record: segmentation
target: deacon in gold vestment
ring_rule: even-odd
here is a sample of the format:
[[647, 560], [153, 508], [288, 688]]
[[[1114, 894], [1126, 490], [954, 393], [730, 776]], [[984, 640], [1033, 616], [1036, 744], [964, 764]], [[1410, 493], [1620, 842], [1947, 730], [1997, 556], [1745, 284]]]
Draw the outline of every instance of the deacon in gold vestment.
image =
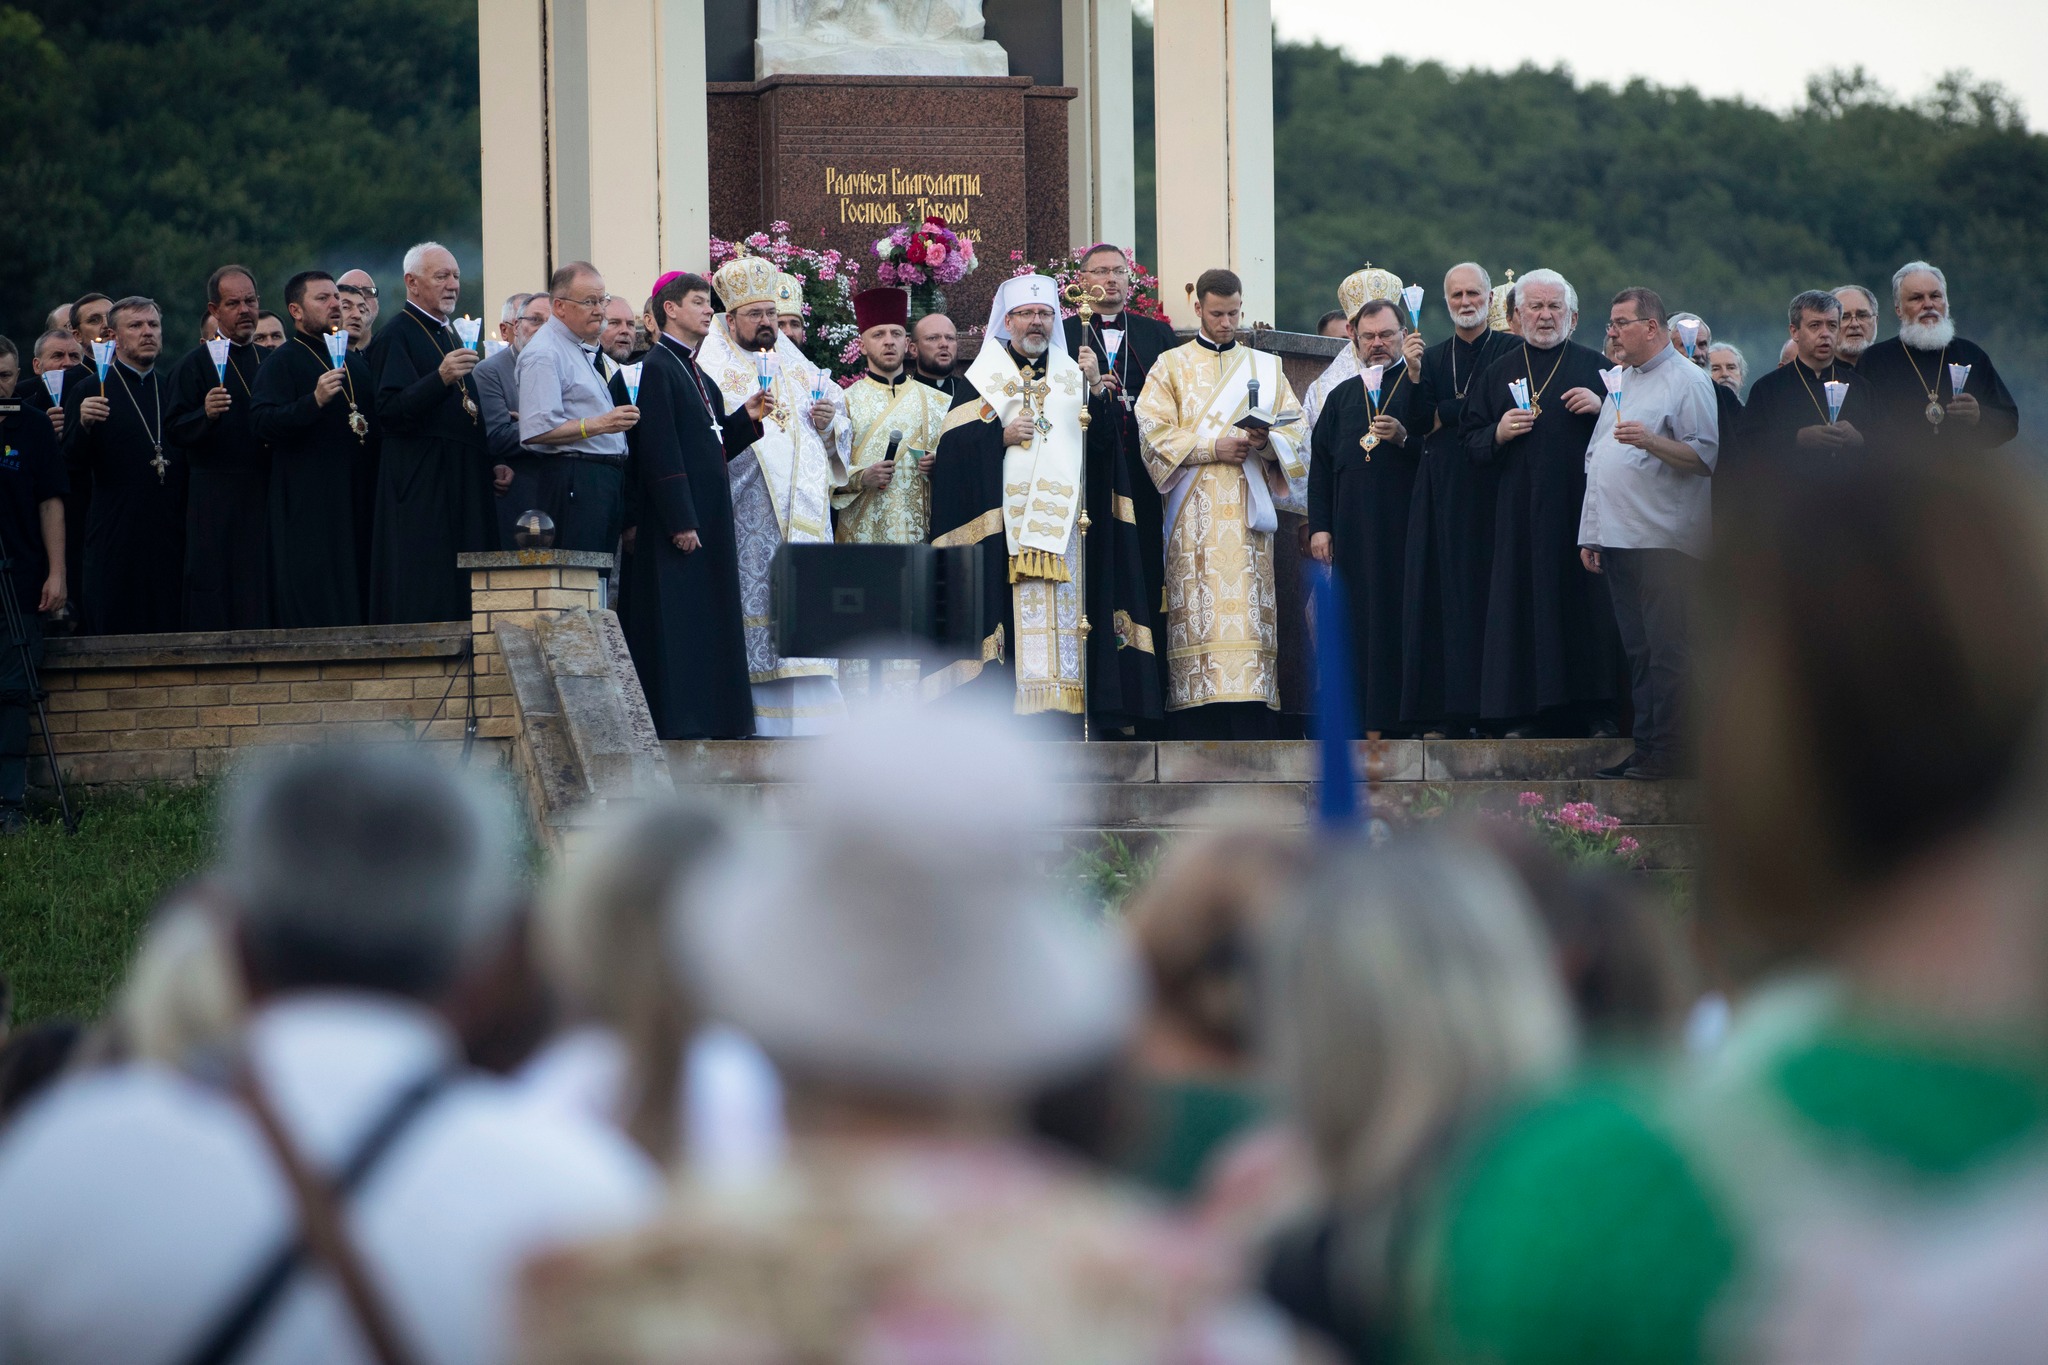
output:
[[[951, 400], [943, 392], [915, 380], [907, 370], [909, 295], [900, 288], [880, 287], [861, 292], [852, 299], [867, 369], [844, 393], [853, 433], [848, 478], [832, 495], [838, 543], [919, 545], [928, 538], [930, 517], [930, 475]], [[922, 667], [915, 659], [888, 661], [886, 689], [892, 692], [916, 687]], [[842, 686], [851, 695], [869, 690], [866, 661], [842, 660]]]
[[[1278, 359], [1235, 344], [1242, 285], [1229, 270], [1209, 270], [1195, 285], [1201, 330], [1196, 340], [1165, 353], [1153, 366], [1136, 410], [1146, 470], [1164, 496], [1168, 733], [1176, 738], [1254, 739], [1271, 737], [1279, 701], [1277, 678], [1277, 617], [1273, 560], [1274, 500], [1287, 496], [1288, 480], [1305, 474], [1308, 433]], [[1247, 432], [1236, 425], [1254, 405], [1278, 418], [1269, 430]], [[1259, 385], [1253, 404], [1249, 383]]]

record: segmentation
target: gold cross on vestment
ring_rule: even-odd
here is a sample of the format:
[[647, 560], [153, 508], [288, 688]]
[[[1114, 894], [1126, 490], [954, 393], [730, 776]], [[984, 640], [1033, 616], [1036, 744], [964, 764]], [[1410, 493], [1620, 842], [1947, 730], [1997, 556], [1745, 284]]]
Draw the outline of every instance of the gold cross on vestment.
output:
[[1042, 412], [1042, 402], [1050, 394], [1050, 385], [1043, 379], [1025, 382], [1014, 379], [1005, 383], [1003, 392], [1008, 396], [1021, 397], [1024, 401], [1025, 414], [1031, 418], [1034, 426], [1042, 435], [1051, 431], [1051, 424]]

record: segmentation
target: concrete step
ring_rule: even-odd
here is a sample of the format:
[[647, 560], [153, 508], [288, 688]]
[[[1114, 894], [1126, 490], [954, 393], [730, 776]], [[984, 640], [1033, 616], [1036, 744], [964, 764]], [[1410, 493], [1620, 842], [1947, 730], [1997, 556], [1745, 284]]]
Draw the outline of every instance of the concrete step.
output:
[[[1055, 766], [1066, 780], [1081, 782], [1153, 783], [1309, 782], [1318, 775], [1317, 745], [1300, 741], [1246, 742], [1114, 742], [1048, 744]], [[1379, 776], [1383, 782], [1558, 781], [1589, 779], [1595, 770], [1626, 757], [1632, 747], [1627, 740], [1399, 740], [1379, 745]], [[795, 778], [804, 746], [800, 740], [746, 740], [738, 741], [668, 741], [665, 746], [672, 774], [680, 784], [783, 783]], [[1373, 746], [1360, 741], [1354, 754], [1359, 775], [1365, 776]]]

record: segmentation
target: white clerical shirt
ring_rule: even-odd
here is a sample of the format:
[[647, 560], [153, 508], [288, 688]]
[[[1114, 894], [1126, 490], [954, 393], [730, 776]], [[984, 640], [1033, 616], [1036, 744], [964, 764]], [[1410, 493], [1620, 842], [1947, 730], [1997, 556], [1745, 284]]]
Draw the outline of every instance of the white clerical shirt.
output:
[[[1614, 436], [1618, 404], [1607, 397], [1586, 454], [1587, 482], [1578, 539], [1581, 546], [1622, 549], [1676, 549], [1697, 559], [1706, 556], [1711, 536], [1711, 477], [1676, 469], [1647, 451], [1621, 443]], [[1720, 445], [1716, 399], [1709, 375], [1667, 345], [1641, 368], [1625, 367], [1619, 418], [1642, 423], [1653, 433], [1688, 445], [1711, 470], [1716, 464]]]
[[[519, 439], [523, 444], [569, 423], [602, 416], [616, 406], [599, 370], [601, 360], [594, 346], [587, 346], [557, 318], [550, 317], [518, 354], [515, 391], [519, 405]], [[623, 461], [628, 449], [624, 433], [594, 433], [565, 443], [531, 448], [541, 454], [588, 454]]]
[[[36, 1361], [48, 1365], [157, 1365], [185, 1355], [296, 1223], [296, 1208], [254, 1123], [230, 1095], [155, 1064], [131, 1064], [79, 1075], [38, 1100], [0, 1138], [0, 1362]], [[510, 1358], [518, 1267], [538, 1249], [633, 1226], [659, 1205], [659, 1176], [637, 1150], [603, 1127], [534, 1106], [514, 1084], [468, 1072], [432, 1099], [349, 1201], [350, 1229], [393, 1318], [423, 1365], [482, 1365]], [[249, 1026], [252, 1063], [304, 1158], [330, 1172], [404, 1089], [457, 1056], [454, 1039], [431, 1014], [393, 998], [350, 993], [304, 993], [268, 1006]], [[238, 1360], [247, 1365], [316, 1360], [354, 1365], [371, 1361], [344, 1301], [324, 1272], [302, 1270]]]

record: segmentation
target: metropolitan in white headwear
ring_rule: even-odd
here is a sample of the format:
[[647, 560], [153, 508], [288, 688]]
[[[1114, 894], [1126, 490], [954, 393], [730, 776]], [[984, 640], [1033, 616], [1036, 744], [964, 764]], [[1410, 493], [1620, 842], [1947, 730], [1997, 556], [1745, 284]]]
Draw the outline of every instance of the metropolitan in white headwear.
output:
[[959, 661], [925, 680], [927, 695], [935, 696], [983, 678], [1013, 685], [1015, 712], [1080, 714], [1083, 708], [1079, 520], [1085, 485], [1081, 416], [1087, 393], [1086, 377], [1065, 348], [1056, 283], [1043, 275], [1024, 275], [1005, 281], [995, 296], [980, 352], [964, 377], [970, 382], [949, 414], [932, 477], [932, 530], [938, 547], [981, 546], [987, 558], [984, 585], [986, 619], [994, 624], [977, 657]]

